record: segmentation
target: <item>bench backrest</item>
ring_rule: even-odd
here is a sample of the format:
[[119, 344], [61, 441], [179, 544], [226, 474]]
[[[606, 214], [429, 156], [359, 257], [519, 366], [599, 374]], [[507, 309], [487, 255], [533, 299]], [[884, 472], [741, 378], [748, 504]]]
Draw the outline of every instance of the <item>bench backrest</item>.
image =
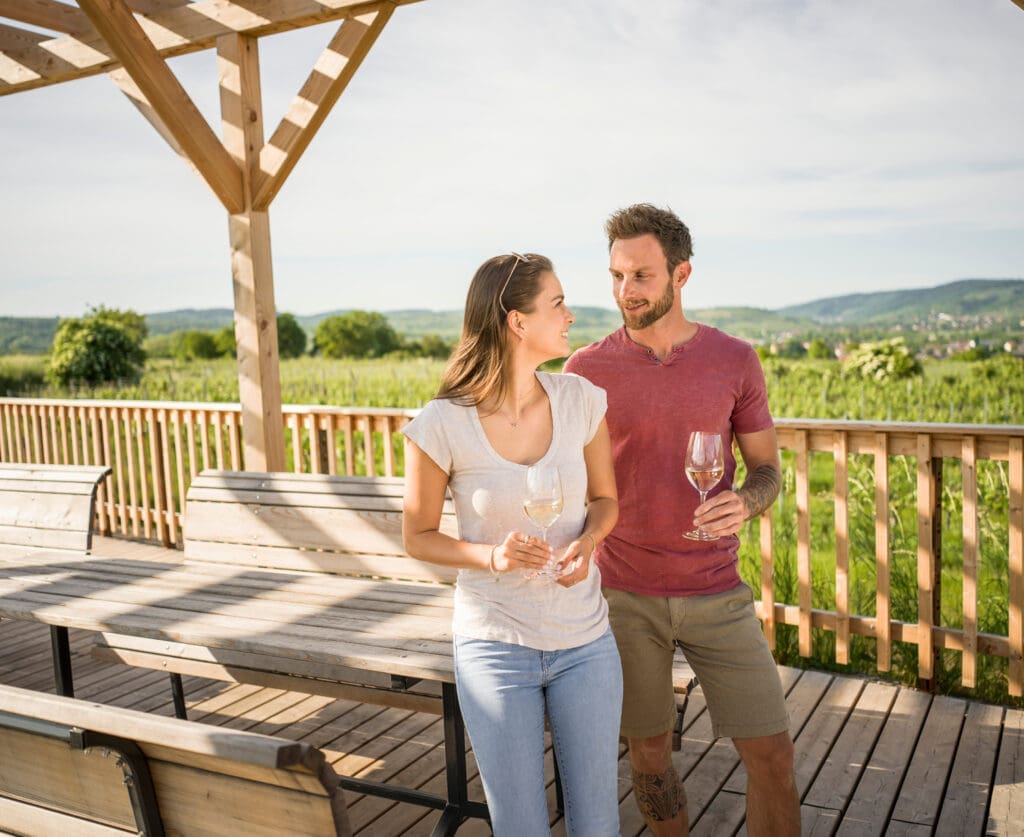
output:
[[[351, 834], [343, 794], [336, 775], [319, 750], [307, 744], [221, 727], [195, 723], [0, 685], [0, 823], [13, 833], [95, 835], [140, 833], [117, 758], [106, 754], [101, 744], [85, 750], [72, 742], [98, 741], [100, 736], [112, 736], [137, 745], [152, 781], [156, 809], [166, 834], [212, 835]], [[120, 746], [116, 742], [108, 751], [115, 754]]]
[[91, 548], [91, 530], [98, 484], [111, 470], [105, 466], [80, 466], [0, 463], [0, 546], [87, 551]]
[[[203, 471], [189, 487], [184, 519], [185, 559], [192, 562], [217, 563], [398, 579], [452, 582], [457, 571], [412, 559], [404, 552], [401, 533], [404, 480], [392, 477], [344, 477], [310, 474], [216, 471]], [[445, 506], [441, 530], [454, 535], [457, 529], [450, 499]]]

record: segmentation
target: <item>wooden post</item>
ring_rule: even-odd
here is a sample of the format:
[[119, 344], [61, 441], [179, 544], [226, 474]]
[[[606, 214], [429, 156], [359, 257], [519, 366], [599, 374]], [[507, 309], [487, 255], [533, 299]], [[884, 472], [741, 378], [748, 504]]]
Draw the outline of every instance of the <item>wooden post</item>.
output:
[[242, 169], [244, 207], [241, 212], [228, 214], [234, 296], [235, 324], [245, 467], [250, 470], [281, 471], [286, 470], [280, 388], [276, 321], [268, 210], [253, 210], [252, 196], [263, 140], [262, 112], [257, 42], [255, 38], [238, 35], [226, 35], [217, 39], [224, 145]]

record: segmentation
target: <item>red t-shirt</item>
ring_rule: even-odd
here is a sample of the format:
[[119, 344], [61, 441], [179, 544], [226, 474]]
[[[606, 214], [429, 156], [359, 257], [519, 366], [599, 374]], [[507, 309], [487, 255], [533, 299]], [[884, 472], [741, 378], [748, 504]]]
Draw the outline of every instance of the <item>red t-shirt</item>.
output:
[[738, 585], [738, 537], [732, 536], [707, 543], [684, 539], [683, 532], [692, 528], [693, 514], [700, 497], [685, 475], [684, 460], [690, 431], [699, 430], [721, 433], [725, 452], [725, 474], [709, 497], [732, 486], [736, 464], [732, 449], [732, 433], [746, 434], [772, 428], [763, 370], [751, 344], [699, 323], [696, 335], [661, 362], [649, 349], [631, 340], [623, 328], [571, 355], [564, 370], [579, 374], [606, 390], [608, 398], [607, 421], [610, 432], [619, 500], [619, 515], [616, 527], [598, 548], [596, 560], [606, 587], [648, 595], [681, 596], [722, 592]]

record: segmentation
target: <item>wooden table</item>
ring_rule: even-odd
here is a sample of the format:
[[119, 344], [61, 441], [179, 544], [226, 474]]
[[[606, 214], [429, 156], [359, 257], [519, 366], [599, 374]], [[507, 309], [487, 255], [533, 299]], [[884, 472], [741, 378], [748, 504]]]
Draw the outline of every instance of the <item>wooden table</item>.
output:
[[421, 680], [440, 683], [446, 751], [447, 798], [435, 797], [415, 790], [356, 779], [342, 779], [343, 787], [442, 809], [434, 834], [453, 834], [465, 817], [488, 817], [485, 803], [468, 801], [464, 728], [455, 690], [451, 638], [452, 588], [439, 585], [395, 582], [236, 567], [101, 558], [46, 551], [23, 554], [0, 551], [0, 616], [51, 625], [57, 686], [61, 694], [74, 695], [67, 628], [109, 632], [207, 647], [216, 659], [217, 651], [250, 653], [315, 667], [321, 677], [342, 683], [391, 687]]

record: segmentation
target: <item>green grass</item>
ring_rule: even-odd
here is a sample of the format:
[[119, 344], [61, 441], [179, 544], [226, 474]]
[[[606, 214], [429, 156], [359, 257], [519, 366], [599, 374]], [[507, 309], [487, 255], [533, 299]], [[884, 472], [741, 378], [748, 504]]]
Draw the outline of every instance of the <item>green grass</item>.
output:
[[[926, 361], [923, 377], [887, 383], [867, 382], [845, 374], [838, 362], [769, 360], [764, 364], [771, 406], [776, 417], [1000, 424], [1020, 424], [1024, 419], [1024, 361], [1001, 357], [975, 363]], [[280, 363], [284, 403], [323, 405], [416, 408], [434, 396], [444, 363], [430, 360], [375, 360], [345, 361], [305, 358]], [[22, 394], [37, 396], [238, 402], [235, 361], [151, 361], [138, 385], [62, 391], [42, 384], [42, 365], [39, 358], [0, 359], [0, 379], [25, 382]], [[978, 592], [979, 631], [1007, 635], [1008, 471], [1006, 463], [978, 462], [980, 549]], [[916, 462], [906, 457], [890, 457], [891, 614], [893, 618], [914, 623], [917, 617], [917, 581]], [[849, 467], [850, 561], [850, 609], [853, 614], [875, 615], [874, 481], [872, 457], [852, 454]], [[833, 457], [815, 452], [810, 459], [813, 606], [829, 610], [835, 609], [835, 538]], [[940, 625], [962, 626], [962, 519], [959, 461], [949, 459], [943, 467], [942, 572]], [[793, 454], [783, 454], [784, 488], [775, 509], [776, 601], [797, 602], [795, 483]], [[805, 660], [796, 653], [796, 628], [779, 625], [777, 656], [782, 663], [834, 669], [834, 634], [815, 630], [813, 658]], [[1006, 660], [979, 655], [978, 686], [971, 695], [1003, 703], [1024, 704], [1007, 696]], [[742, 534], [741, 573], [756, 591], [760, 585], [759, 533], [753, 521]], [[892, 678], [911, 684], [917, 679], [917, 647], [894, 642]], [[848, 670], [875, 674], [875, 641], [853, 636]], [[960, 654], [947, 652], [937, 686], [948, 693], [960, 693]], [[396, 460], [401, 465], [400, 442], [396, 442]], [[378, 444], [378, 467], [384, 455]]]

